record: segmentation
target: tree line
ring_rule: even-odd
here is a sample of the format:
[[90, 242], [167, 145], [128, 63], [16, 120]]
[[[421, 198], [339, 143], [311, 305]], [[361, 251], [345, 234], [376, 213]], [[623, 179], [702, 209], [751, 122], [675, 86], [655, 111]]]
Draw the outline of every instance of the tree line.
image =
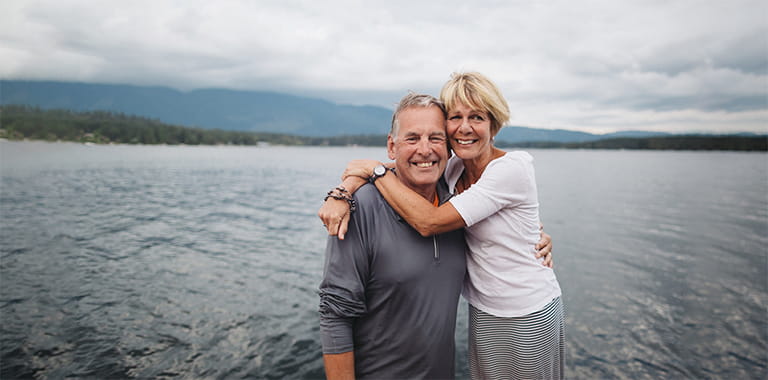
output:
[[768, 150], [768, 137], [764, 136], [749, 136], [727, 135], [721, 136], [699, 135], [678, 135], [674, 136], [639, 138], [634, 139], [628, 138], [614, 138], [579, 144], [579, 148], [602, 149], [640, 149], [663, 150], [724, 150], [747, 151], [764, 151]]
[[[386, 146], [386, 135], [370, 135], [319, 137], [311, 137], [272, 133], [221, 130], [190, 127], [168, 124], [155, 119], [106, 111], [75, 111], [60, 109], [50, 109], [21, 105], [7, 105], [0, 107], [0, 138], [15, 140], [25, 139], [55, 141], [68, 141], [88, 143], [217, 145], [255, 145], [259, 144], [321, 146]], [[639, 138], [615, 138], [576, 143], [540, 142], [511, 143], [502, 141], [495, 143], [501, 148], [555, 148], [578, 149], [645, 149], [668, 150], [713, 150], [768, 151], [768, 136], [710, 135], [675, 135]]]
[[308, 137], [274, 133], [269, 133], [197, 128], [168, 124], [155, 119], [106, 111], [86, 111], [80, 112], [62, 109], [45, 109], [23, 105], [7, 105], [0, 108], [0, 138], [15, 140], [27, 139], [53, 141], [68, 141], [88, 143], [96, 143], [194, 145], [256, 145], [262, 143], [281, 145], [318, 145], [341, 146], [356, 144], [361, 145], [383, 145], [386, 141], [386, 136], [358, 136]]
[[675, 135], [671, 136], [662, 136], [635, 138], [610, 138], [593, 141], [572, 143], [542, 142], [508, 143], [500, 142], [496, 146], [507, 148], [515, 147], [522, 148], [550, 148], [573, 149], [605, 149], [614, 150], [618, 149], [637, 150], [718, 150], [741, 151], [768, 151], [768, 136], [712, 135]]

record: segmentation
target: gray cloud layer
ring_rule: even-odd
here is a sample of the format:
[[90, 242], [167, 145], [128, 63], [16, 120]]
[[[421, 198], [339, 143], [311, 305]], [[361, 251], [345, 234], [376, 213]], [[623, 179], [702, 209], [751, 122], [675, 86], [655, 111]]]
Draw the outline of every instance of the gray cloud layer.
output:
[[323, 97], [342, 102], [391, 106], [408, 89], [435, 94], [452, 71], [477, 70], [487, 74], [501, 86], [513, 110], [513, 124], [603, 132], [625, 129], [684, 131], [768, 131], [768, 6], [762, 1], [521, 1], [439, 2], [391, 1], [379, 4], [353, 1], [142, 1], [120, 2], [84, 1], [6, 1], [0, 2], [0, 78], [48, 79], [172, 86], [183, 89], [210, 87], [275, 90]]

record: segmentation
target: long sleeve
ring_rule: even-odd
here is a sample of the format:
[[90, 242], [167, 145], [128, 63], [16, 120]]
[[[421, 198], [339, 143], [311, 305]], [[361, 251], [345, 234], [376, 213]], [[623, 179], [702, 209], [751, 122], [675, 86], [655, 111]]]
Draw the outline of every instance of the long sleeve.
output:
[[334, 236], [329, 236], [327, 241], [324, 277], [319, 288], [320, 302], [320, 319], [321, 341], [324, 354], [337, 354], [353, 350], [354, 333], [353, 328], [355, 319], [360, 317], [366, 313], [365, 288], [369, 272], [367, 252], [361, 238], [359, 226], [360, 220], [356, 211], [350, 222], [349, 230], [345, 239], [341, 240]]

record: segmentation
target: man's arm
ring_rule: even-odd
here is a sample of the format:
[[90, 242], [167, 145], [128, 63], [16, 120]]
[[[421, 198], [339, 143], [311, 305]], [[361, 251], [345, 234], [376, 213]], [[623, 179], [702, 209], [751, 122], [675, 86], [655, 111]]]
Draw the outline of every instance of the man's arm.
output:
[[[319, 287], [320, 305], [320, 332], [326, 375], [328, 379], [355, 379], [354, 353], [354, 326], [356, 320], [367, 313], [366, 296], [366, 284], [369, 277], [369, 267], [367, 239], [362, 236], [361, 229], [366, 212], [370, 208], [369, 201], [359, 198], [361, 208], [355, 213], [349, 226], [348, 239], [342, 241], [333, 237], [327, 238], [326, 255], [323, 279]], [[368, 193], [376, 192], [372, 187]], [[362, 195], [365, 199], [365, 190]]]
[[325, 354], [323, 355], [326, 377], [329, 380], [355, 380], [354, 369], [354, 350], [340, 354]]
[[542, 265], [547, 266], [545, 267], [553, 268], [553, 263], [552, 250], [553, 248], [551, 236], [545, 232], [543, 224], [540, 224], [540, 241], [535, 245], [536, 253], [536, 258], [544, 258]]

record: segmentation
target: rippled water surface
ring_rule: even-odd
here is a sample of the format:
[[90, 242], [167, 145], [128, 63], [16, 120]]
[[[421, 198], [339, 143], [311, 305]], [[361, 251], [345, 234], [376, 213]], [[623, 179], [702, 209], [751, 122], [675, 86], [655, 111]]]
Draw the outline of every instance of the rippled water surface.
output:
[[[0, 261], [0, 378], [321, 378], [323, 373], [318, 334], [316, 289], [321, 277], [325, 234], [315, 214], [325, 192], [336, 183], [346, 161], [353, 158], [386, 159], [384, 148], [93, 146], [66, 144], [0, 142]], [[768, 156], [763, 153], [534, 150], [544, 226], [555, 239], [556, 270], [567, 307], [568, 377], [582, 379], [605, 378], [764, 378], [768, 372]], [[466, 378], [466, 304], [461, 302], [457, 330], [458, 378]]]

